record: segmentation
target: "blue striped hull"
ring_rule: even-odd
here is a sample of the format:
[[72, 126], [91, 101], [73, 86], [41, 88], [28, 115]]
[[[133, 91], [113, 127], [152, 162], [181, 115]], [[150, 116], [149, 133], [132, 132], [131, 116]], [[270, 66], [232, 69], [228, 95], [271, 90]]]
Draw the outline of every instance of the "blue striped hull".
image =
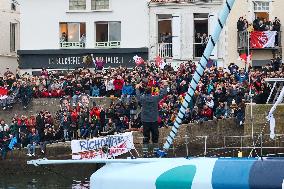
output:
[[190, 159], [178, 158], [166, 158], [146, 163], [132, 164], [131, 162], [126, 164], [118, 163], [111, 163], [107, 164], [102, 168], [93, 174], [91, 178], [91, 189], [284, 189], [283, 185], [284, 175], [284, 158], [267, 158], [263, 159], [251, 158], [194, 158]]

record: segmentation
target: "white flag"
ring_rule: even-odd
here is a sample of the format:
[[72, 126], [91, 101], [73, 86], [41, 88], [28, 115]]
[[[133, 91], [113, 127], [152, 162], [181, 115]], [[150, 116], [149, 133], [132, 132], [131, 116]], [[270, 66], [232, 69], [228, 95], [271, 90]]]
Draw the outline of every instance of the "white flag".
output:
[[281, 103], [283, 99], [284, 95], [284, 86], [277, 100], [271, 109], [267, 117], [267, 118], [270, 123], [270, 138], [273, 139], [275, 138], [275, 119], [273, 115], [273, 113], [276, 109], [277, 105]]

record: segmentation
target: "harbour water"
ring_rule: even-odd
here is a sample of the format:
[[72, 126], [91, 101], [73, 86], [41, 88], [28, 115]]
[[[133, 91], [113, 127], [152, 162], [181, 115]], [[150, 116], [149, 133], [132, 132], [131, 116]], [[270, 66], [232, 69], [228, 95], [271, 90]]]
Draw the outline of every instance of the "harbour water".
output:
[[55, 173], [56, 174], [34, 175], [24, 175], [20, 174], [15, 176], [10, 175], [8, 176], [4, 176], [0, 177], [0, 189], [89, 189], [89, 176], [85, 178], [81, 175], [77, 175], [74, 177], [64, 177], [63, 175], [59, 175]]

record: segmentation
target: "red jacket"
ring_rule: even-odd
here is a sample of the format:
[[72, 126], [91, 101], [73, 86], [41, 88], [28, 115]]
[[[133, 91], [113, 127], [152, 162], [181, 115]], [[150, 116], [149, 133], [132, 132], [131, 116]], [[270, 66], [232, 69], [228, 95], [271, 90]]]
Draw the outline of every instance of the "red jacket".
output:
[[115, 90], [122, 90], [124, 83], [125, 82], [121, 79], [115, 79], [113, 82]]
[[96, 116], [99, 120], [100, 116], [100, 110], [99, 109], [95, 107], [96, 108], [94, 108], [90, 111], [90, 115], [91, 117]]
[[213, 114], [212, 110], [209, 108], [205, 109], [203, 109], [201, 113], [201, 115], [208, 118], [212, 118]]

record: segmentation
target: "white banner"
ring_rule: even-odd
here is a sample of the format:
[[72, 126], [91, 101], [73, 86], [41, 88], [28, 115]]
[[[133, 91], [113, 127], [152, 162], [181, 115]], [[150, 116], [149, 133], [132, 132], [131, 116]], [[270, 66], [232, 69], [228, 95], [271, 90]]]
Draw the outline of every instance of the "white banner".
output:
[[[126, 153], [132, 149], [134, 149], [133, 136], [131, 132], [126, 133], [114, 135], [110, 135], [105, 137], [95, 138], [88, 140], [72, 140], [71, 143], [72, 155], [72, 159], [105, 159], [115, 157], [123, 154]], [[108, 150], [103, 150], [103, 148], [107, 149]]]
[[277, 31], [255, 31], [250, 34], [250, 44], [252, 48], [266, 48], [275, 47], [275, 37], [277, 33]]

